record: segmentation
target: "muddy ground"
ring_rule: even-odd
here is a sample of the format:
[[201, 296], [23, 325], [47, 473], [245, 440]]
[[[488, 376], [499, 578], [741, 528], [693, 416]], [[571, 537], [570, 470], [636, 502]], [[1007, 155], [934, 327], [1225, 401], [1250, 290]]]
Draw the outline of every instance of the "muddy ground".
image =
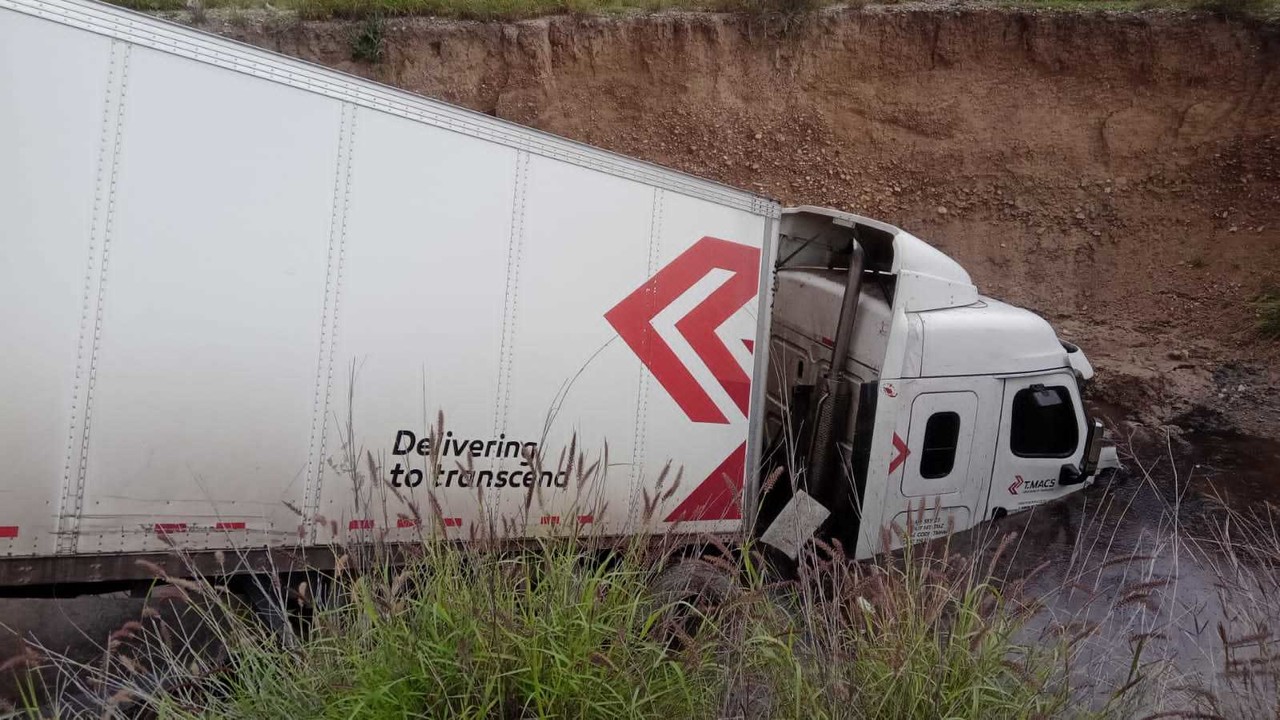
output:
[[1280, 343], [1259, 338], [1257, 296], [1280, 281], [1280, 26], [1180, 12], [1094, 13], [1016, 10], [947, 4], [832, 9], [806, 18], [678, 13], [610, 18], [558, 17], [503, 24], [409, 19], [381, 23], [381, 62], [353, 61], [353, 40], [370, 29], [364, 22], [299, 22], [286, 16], [238, 14], [208, 18], [207, 27], [232, 37], [590, 143], [767, 194], [790, 204], [822, 204], [892, 221], [929, 240], [961, 261], [986, 294], [1036, 309], [1086, 350], [1099, 370], [1095, 398], [1129, 408], [1145, 422], [1280, 438]]

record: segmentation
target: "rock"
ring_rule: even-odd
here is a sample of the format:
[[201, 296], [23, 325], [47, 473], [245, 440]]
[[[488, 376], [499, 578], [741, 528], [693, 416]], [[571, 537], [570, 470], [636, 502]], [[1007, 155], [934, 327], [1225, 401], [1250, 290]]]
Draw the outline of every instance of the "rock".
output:
[[940, 206], [936, 208], [937, 214], [941, 215], [945, 215], [948, 213], [948, 209], [944, 206]]

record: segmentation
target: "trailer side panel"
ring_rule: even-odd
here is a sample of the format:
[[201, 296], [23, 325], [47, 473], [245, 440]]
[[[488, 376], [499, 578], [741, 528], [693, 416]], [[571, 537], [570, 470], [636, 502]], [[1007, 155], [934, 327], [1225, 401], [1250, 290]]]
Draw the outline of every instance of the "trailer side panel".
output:
[[[408, 540], [426, 529], [461, 538], [493, 533], [518, 539], [573, 529], [611, 534], [733, 531], [741, 526], [740, 497], [747, 465], [754, 348], [768, 330], [755, 315], [767, 286], [768, 229], [777, 205], [743, 192], [105, 5], [79, 0], [0, 0], [0, 36], [9, 72], [0, 77], [1, 155], [4, 187], [6, 333], [22, 350], [4, 355], [0, 553], [36, 558], [310, 545], [375, 536]], [[14, 574], [0, 562], [0, 585], [63, 576], [43, 561]], [[38, 52], [47, 63], [22, 63]], [[4, 528], [27, 524], [15, 538]]]

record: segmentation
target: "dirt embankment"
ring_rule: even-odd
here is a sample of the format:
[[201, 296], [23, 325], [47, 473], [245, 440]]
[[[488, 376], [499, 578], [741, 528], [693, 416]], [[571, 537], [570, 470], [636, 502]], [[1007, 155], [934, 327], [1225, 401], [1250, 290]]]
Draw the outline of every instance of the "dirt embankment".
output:
[[390, 19], [383, 27], [381, 63], [352, 61], [352, 39], [362, 24], [263, 21], [222, 23], [214, 28], [231, 36], [530, 125], [797, 203], [829, 205], [892, 221], [935, 243], [967, 266], [983, 292], [1036, 309], [1086, 349], [1100, 371], [1096, 391], [1103, 399], [1135, 409], [1147, 420], [1280, 436], [1280, 343], [1261, 340], [1255, 329], [1258, 293], [1280, 284], [1280, 28], [1181, 14], [1077, 14], [952, 7], [891, 6], [826, 12], [797, 22], [699, 13], [620, 18], [554, 18], [505, 24]]

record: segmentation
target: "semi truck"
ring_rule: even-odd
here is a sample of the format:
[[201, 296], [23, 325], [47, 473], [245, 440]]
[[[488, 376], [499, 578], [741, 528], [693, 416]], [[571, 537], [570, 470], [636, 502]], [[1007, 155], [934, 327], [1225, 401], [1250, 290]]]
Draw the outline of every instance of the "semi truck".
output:
[[933, 538], [1060, 497], [1091, 482], [1104, 438], [1082, 403], [1081, 384], [1093, 374], [1085, 355], [1036, 314], [982, 295], [959, 263], [900, 228], [845, 211], [784, 206], [770, 199], [93, 0], [0, 0], [0, 476], [0, 588], [10, 593], [150, 578], [156, 565], [227, 574], [259, 563], [323, 566], [335, 546], [370, 541], [411, 544], [425, 535], [463, 541], [496, 535], [517, 540], [576, 533], [615, 538], [752, 535], [793, 558], [811, 538], [836, 540], [856, 558], [888, 550], [881, 529], [926, 506], [903, 543]]

